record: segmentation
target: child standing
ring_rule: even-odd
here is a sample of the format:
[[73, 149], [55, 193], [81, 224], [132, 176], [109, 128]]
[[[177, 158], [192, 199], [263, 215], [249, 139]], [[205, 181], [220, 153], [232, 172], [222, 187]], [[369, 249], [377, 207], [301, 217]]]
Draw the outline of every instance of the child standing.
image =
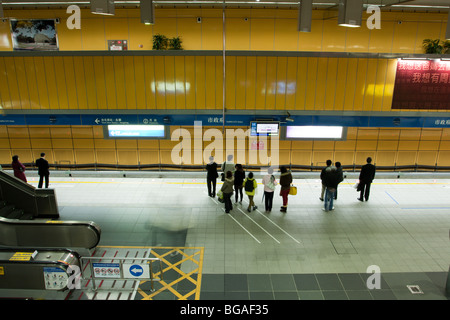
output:
[[233, 175], [231, 171], [227, 171], [226, 173], [225, 180], [221, 188], [222, 193], [223, 193], [225, 208], [225, 212], [228, 213], [232, 210], [232, 205], [231, 198], [233, 194], [233, 190], [234, 180]]
[[253, 173], [249, 172], [247, 177], [244, 182], [244, 186], [245, 192], [247, 195], [249, 199], [249, 205], [247, 209], [248, 212], [252, 212], [251, 211], [252, 206], [254, 211], [257, 207], [254, 202], [253, 200], [256, 190], [257, 186], [257, 182], [256, 181], [253, 177]]

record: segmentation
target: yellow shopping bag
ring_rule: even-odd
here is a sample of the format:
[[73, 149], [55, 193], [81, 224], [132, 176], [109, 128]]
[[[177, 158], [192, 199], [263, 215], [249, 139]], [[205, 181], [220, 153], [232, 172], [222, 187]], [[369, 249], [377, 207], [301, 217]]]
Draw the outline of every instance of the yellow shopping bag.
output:
[[291, 186], [289, 191], [289, 195], [296, 195], [297, 193], [297, 187], [295, 186]]

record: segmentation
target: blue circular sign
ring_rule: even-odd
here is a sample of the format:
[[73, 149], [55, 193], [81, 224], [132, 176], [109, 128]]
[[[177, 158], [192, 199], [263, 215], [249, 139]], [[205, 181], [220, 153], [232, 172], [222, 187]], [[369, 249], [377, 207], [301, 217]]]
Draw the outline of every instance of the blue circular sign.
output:
[[139, 265], [132, 265], [129, 269], [130, 274], [133, 276], [138, 277], [142, 275], [144, 271], [142, 267]]

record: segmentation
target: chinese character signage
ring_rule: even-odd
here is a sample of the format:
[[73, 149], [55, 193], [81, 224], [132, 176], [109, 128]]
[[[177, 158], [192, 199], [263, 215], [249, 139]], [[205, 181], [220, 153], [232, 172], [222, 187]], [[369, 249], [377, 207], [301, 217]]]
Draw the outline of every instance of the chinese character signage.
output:
[[432, 60], [398, 60], [397, 69], [393, 96], [392, 109], [415, 109], [450, 110], [450, 61]]

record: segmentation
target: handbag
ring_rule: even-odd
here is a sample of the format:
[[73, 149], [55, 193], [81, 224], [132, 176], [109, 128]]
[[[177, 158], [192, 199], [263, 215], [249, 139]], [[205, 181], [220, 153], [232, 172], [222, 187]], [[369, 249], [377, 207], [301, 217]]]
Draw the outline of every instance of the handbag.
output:
[[289, 195], [296, 195], [297, 193], [297, 187], [292, 185], [291, 186], [289, 191]]
[[274, 183], [275, 179], [273, 175], [270, 178], [270, 180], [267, 185], [268, 188], [272, 190], [275, 190], [276, 189], [276, 185]]
[[223, 193], [222, 191], [218, 191], [217, 193], [218, 201], [222, 203], [224, 202]]

